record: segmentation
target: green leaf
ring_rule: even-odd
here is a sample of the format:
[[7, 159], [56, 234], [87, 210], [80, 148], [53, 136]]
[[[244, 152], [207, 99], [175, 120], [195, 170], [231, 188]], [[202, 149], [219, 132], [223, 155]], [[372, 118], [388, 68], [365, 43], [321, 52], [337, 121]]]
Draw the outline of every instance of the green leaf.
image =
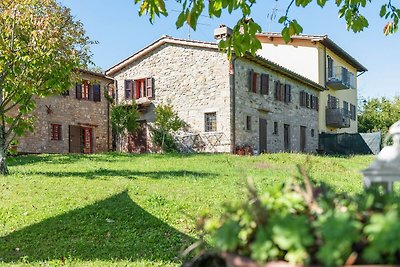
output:
[[385, 16], [386, 12], [386, 4], [384, 6], [383, 4], [380, 11], [380, 15], [379, 13], [380, 17], [381, 17]]
[[216, 247], [217, 247], [223, 251], [234, 251], [237, 247], [239, 245], [239, 241], [240, 241], [238, 237], [240, 231], [240, 227], [238, 223], [236, 221], [232, 220], [227, 220], [216, 232], [214, 237], [215, 239], [215, 243]]

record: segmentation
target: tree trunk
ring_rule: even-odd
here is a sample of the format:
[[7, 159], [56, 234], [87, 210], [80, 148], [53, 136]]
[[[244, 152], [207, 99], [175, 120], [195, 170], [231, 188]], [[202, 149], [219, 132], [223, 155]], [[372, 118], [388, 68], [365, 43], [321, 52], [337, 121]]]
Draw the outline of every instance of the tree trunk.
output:
[[10, 173], [9, 172], [7, 165], [6, 158], [6, 153], [7, 155], [5, 148], [4, 150], [4, 146], [3, 145], [0, 149], [0, 174], [6, 175]]
[[0, 174], [6, 175], [9, 174], [9, 173], [6, 160], [7, 153], [6, 142], [5, 130], [4, 126], [0, 126]]

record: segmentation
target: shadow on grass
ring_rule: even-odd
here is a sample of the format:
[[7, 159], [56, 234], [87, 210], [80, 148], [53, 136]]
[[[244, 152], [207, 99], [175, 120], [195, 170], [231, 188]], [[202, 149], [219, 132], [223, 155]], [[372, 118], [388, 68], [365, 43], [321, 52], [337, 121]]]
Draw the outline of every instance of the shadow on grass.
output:
[[24, 257], [30, 262], [61, 259], [66, 258], [78, 259], [83, 261], [98, 260], [141, 260], [175, 262], [179, 262], [179, 255], [181, 250], [194, 242], [195, 240], [164, 223], [133, 202], [126, 191], [82, 208], [48, 219], [36, 224], [32, 225], [0, 238], [0, 262], [14, 262]]
[[180, 158], [188, 158], [197, 156], [201, 155], [203, 157], [213, 157], [214, 154], [206, 153], [179, 153], [157, 154], [141, 154], [110, 152], [109, 153], [99, 154], [37, 154], [23, 155], [13, 156], [8, 158], [8, 166], [17, 166], [35, 164], [41, 163], [54, 164], [69, 164], [79, 162], [83, 160], [94, 160], [97, 162], [114, 162], [127, 161], [134, 160], [139, 158], [148, 157], [156, 159], [171, 158], [175, 159]]
[[38, 175], [42, 175], [50, 177], [77, 177], [89, 179], [100, 179], [110, 177], [122, 177], [128, 179], [136, 179], [144, 177], [155, 179], [163, 179], [186, 178], [197, 179], [214, 178], [218, 176], [218, 175], [212, 173], [202, 172], [189, 171], [185, 170], [169, 171], [143, 171], [143, 172], [131, 170], [116, 170], [104, 169], [100, 168], [100, 169], [84, 171], [59, 171], [33, 171], [29, 174]]

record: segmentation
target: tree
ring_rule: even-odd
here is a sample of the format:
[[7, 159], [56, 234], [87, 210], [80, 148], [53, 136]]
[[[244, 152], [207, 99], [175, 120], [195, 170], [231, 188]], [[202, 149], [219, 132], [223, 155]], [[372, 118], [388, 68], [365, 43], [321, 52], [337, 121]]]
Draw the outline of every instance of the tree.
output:
[[32, 117], [28, 115], [35, 109], [35, 99], [61, 93], [70, 88], [76, 76], [74, 71], [90, 62], [89, 46], [92, 42], [87, 37], [80, 21], [74, 21], [69, 9], [60, 5], [54, 0], [0, 0], [0, 173], [7, 174], [8, 170], [6, 162], [6, 155], [7, 149], [16, 136], [20, 136], [27, 130], [32, 130]]
[[384, 98], [375, 98], [371, 99], [364, 104], [361, 108], [361, 112], [358, 116], [358, 126], [359, 132], [371, 132], [380, 131], [385, 136], [390, 126], [396, 122], [400, 120], [400, 97], [396, 97], [391, 101], [383, 97]]
[[135, 102], [131, 105], [116, 105], [112, 107], [111, 112], [111, 120], [112, 128], [114, 132], [118, 137], [120, 145], [120, 150], [122, 150], [122, 136], [126, 131], [132, 134], [135, 134], [137, 130], [139, 125], [137, 121], [139, 118], [139, 116]]
[[168, 105], [164, 105], [160, 104], [155, 109], [155, 116], [154, 127], [152, 130], [152, 139], [155, 144], [160, 147], [165, 152], [171, 152], [176, 151], [176, 147], [173, 136], [173, 133], [183, 128], [185, 125], [184, 121], [180, 119], [177, 113], [173, 109], [172, 105], [166, 104]]
[[[220, 48], [227, 52], [229, 59], [233, 53], [242, 57], [247, 51], [253, 54], [261, 47], [260, 41], [256, 38], [256, 34], [261, 32], [261, 26], [254, 21], [250, 19], [252, 7], [256, 2], [256, 0], [174, 0], [181, 5], [182, 10], [177, 18], [176, 23], [177, 28], [182, 27], [186, 22], [192, 29], [196, 30], [197, 22], [199, 17], [208, 10], [209, 18], [220, 17], [223, 11], [227, 11], [230, 15], [233, 11], [239, 10], [242, 14], [242, 16], [234, 27], [232, 35], [225, 40], [221, 40], [219, 44]], [[334, 0], [338, 9], [338, 16], [344, 19], [348, 29], [358, 33], [368, 26], [368, 20], [361, 13], [362, 8], [366, 7], [372, 0]], [[280, 17], [279, 22], [283, 25], [282, 36], [286, 42], [290, 42], [290, 36], [302, 33], [303, 29], [296, 19], [290, 18], [289, 12], [293, 5], [300, 7], [306, 7], [314, 0], [291, 0], [287, 8], [284, 16]], [[168, 16], [168, 8], [165, 0], [135, 0], [135, 3], [140, 5], [139, 11], [139, 15], [149, 15], [151, 24], [155, 21], [155, 16]], [[387, 2], [382, 5], [379, 13], [380, 17], [384, 18], [387, 22], [384, 28], [384, 34], [388, 35], [394, 33], [398, 30], [398, 23], [400, 15], [400, 9], [394, 6], [391, 0], [387, 0]], [[324, 7], [328, 0], [315, 0], [319, 6]]]

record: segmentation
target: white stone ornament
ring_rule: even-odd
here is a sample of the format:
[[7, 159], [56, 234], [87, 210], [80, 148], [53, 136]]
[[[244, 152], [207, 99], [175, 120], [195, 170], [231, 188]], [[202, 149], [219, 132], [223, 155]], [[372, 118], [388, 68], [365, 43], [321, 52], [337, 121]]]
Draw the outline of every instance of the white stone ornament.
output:
[[373, 184], [380, 184], [384, 185], [385, 189], [389, 192], [393, 190], [393, 183], [400, 180], [400, 121], [398, 121], [389, 128], [388, 135], [386, 141], [392, 138], [394, 144], [390, 146], [385, 146], [378, 155], [373, 163], [366, 169], [362, 171], [364, 176], [363, 181], [365, 189], [369, 187]]

